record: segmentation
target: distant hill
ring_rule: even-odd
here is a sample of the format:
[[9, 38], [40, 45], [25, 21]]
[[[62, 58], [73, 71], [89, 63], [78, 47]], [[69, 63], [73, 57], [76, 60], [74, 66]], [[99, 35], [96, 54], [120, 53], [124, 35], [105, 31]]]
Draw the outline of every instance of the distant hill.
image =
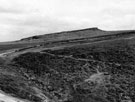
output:
[[95, 27], [94, 28], [80, 29], [81, 30], [66, 31], [58, 32], [49, 34], [37, 35], [19, 40], [11, 42], [4, 42], [0, 43], [0, 53], [10, 52], [9, 49], [14, 51], [10, 51], [12, 52], [17, 50], [21, 51], [23, 50], [27, 50], [31, 51], [31, 47], [34, 52], [36, 50], [40, 51], [40, 49], [48, 49], [53, 48], [54, 50], [54, 47], [58, 49], [61, 48], [66, 47], [79, 45], [86, 44], [91, 44], [97, 42], [95, 43], [105, 42], [110, 40], [123, 39], [129, 39], [129, 38], [133, 40], [135, 35], [135, 30], [130, 30], [112, 31], [105, 31]]
[[21, 39], [21, 41], [27, 41], [31, 40], [32, 42], [32, 40], [36, 41], [40, 40], [41, 41], [55, 41], [66, 40], [77, 39], [91, 37], [95, 37], [99, 36], [108, 35], [117, 34], [125, 32], [133, 32], [133, 30], [131, 31], [132, 30], [124, 31], [105, 31], [95, 27], [94, 28], [90, 28], [78, 30], [69, 31], [65, 31], [56, 33], [47, 34], [34, 36], [26, 38]]
[[[54, 33], [41, 35], [34, 36], [22, 39], [20, 40], [34, 40], [43, 39], [47, 41], [53, 40], [57, 41], [55, 40], [61, 40], [74, 39], [78, 38], [91, 37], [95, 36], [104, 35], [105, 31], [103, 31], [97, 28], [89, 28], [85, 29], [77, 30], [70, 31], [66, 31]], [[103, 32], [102, 33], [102, 34], [99, 33]]]

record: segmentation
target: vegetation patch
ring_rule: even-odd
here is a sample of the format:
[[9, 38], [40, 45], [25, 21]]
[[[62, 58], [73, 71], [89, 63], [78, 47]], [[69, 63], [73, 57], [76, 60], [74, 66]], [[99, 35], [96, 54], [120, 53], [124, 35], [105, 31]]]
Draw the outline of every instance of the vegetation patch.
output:
[[48, 95], [49, 98], [57, 102], [126, 102], [134, 102], [135, 100], [135, 78], [135, 55], [134, 46], [127, 45], [129, 44], [127, 43], [122, 42], [120, 43], [114, 43], [113, 47], [107, 46], [99, 46], [72, 48], [67, 48], [59, 50], [50, 50], [37, 53], [26, 53], [21, 55], [17, 57], [13, 60], [13, 65], [14, 65], [19, 68], [22, 68], [23, 72], [25, 72], [28, 76], [30, 80], [30, 81], [34, 81], [35, 84], [41, 89], [42, 89], [44, 94]]

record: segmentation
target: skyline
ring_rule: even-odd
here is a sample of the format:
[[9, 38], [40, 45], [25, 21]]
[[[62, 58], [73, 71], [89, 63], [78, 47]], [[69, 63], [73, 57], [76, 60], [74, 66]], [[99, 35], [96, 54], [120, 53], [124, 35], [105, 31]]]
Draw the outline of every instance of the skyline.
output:
[[5, 41], [10, 41], [17, 40], [31, 36], [52, 33], [57, 32], [66, 31], [96, 27], [103, 30], [135, 30], [135, 11], [134, 4], [135, 6], [135, 1], [131, 0], [121, 0], [123, 1], [117, 0], [84, 0], [52, 0], [25, 0], [21, 1], [17, 0], [0, 0], [0, 31], [0, 42]]

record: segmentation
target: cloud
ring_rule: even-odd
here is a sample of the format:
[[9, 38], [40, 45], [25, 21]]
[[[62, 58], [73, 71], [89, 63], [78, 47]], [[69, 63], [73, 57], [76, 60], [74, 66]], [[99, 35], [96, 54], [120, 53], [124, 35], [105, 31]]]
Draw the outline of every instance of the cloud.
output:
[[[4, 24], [0, 24], [0, 26], [4, 29], [0, 29], [0, 32], [3, 32], [3, 36], [8, 40], [15, 40], [30, 36], [41, 34], [50, 33], [56, 31], [69, 30], [73, 29], [72, 24], [53, 18], [49, 17], [45, 16], [47, 17], [41, 17], [37, 15], [30, 15], [32, 16], [26, 15], [18, 15], [15, 19], [15, 15], [12, 17], [8, 18], [8, 21], [3, 23]], [[1, 41], [4, 38], [0, 38]], [[21, 19], [16, 19], [19, 18]], [[9, 35], [11, 36], [6, 36]], [[23, 18], [20, 18], [21, 17]], [[6, 19], [7, 21], [7, 18]]]
[[13, 14], [16, 13], [14, 14], [21, 13], [21, 9], [20, 11], [18, 7], [16, 9], [16, 6], [15, 8], [13, 4], [12, 6], [12, 4], [9, 0], [9, 2], [6, 0], [1, 0], [0, 3], [0, 14], [4, 13], [6, 13], [4, 14], [9, 13]]
[[9, 9], [0, 7], [0, 13], [8, 13], [15, 14], [22, 13], [22, 12], [16, 9]]

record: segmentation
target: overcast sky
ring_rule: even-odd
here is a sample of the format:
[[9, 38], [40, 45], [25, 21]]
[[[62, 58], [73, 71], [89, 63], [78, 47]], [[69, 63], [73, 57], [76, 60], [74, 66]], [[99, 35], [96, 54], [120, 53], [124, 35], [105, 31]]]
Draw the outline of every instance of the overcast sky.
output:
[[61, 31], [86, 28], [95, 27], [106, 30], [110, 30], [135, 29], [135, 0], [0, 0], [0, 41], [9, 41], [18, 39], [34, 35], [42, 34]]

